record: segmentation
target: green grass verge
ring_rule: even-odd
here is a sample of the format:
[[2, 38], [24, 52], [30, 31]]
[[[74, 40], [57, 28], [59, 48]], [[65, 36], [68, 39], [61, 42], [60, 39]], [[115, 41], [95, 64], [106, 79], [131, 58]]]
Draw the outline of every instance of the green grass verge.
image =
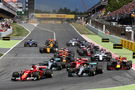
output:
[[8, 41], [0, 40], [0, 48], [11, 48], [21, 40], [12, 40]]
[[91, 34], [95, 34], [89, 30], [84, 26], [80, 24], [74, 23], [72, 23], [73, 27], [74, 25], [78, 31], [82, 34], [88, 35]]
[[124, 86], [115, 87], [111, 88], [107, 88], [95, 89], [89, 89], [92, 90], [135, 90], [135, 85], [126, 85]]
[[[93, 34], [87, 34], [86, 36], [97, 43], [98, 44], [104, 47], [110, 51], [118, 55], [125, 57], [127, 57], [128, 60], [132, 60], [133, 62], [134, 63], [135, 63], [135, 59], [132, 58], [132, 54], [133, 52], [129, 50], [124, 48], [122, 49], [113, 49], [113, 43], [112, 42], [106, 43], [102, 43], [101, 40], [102, 38], [100, 36]], [[85, 31], [85, 29], [79, 27], [81, 26], [78, 24], [73, 24], [75, 27], [80, 33], [85, 32], [85, 33], [89, 31]], [[85, 27], [85, 28], [87, 27], [83, 26], [81, 27]], [[90, 29], [89, 32], [91, 33]], [[78, 28], [79, 28], [79, 29], [78, 30]], [[80, 29], [82, 30], [79, 30]]]
[[27, 35], [29, 33], [26, 29], [19, 25], [15, 23], [12, 24], [13, 29], [13, 33], [9, 36], [14, 37], [23, 37]]

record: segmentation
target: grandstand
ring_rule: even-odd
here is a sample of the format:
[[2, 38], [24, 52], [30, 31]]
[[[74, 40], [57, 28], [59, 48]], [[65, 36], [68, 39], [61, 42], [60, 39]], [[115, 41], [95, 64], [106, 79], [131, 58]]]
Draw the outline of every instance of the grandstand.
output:
[[92, 18], [96, 18], [101, 16], [105, 14], [104, 13], [105, 9], [104, 9], [107, 4], [108, 4], [108, 0], [100, 0], [100, 2], [99, 2], [91, 8], [87, 10], [89, 11], [86, 11], [90, 13], [89, 14]]
[[17, 9], [10, 4], [8, 3], [4, 0], [0, 0], [0, 19], [3, 18], [13, 18], [17, 15], [16, 12]]
[[134, 18], [135, 6], [135, 1], [134, 1], [130, 3], [126, 5], [125, 5], [119, 9], [110, 13], [104, 17], [106, 18], [104, 19], [111, 21], [115, 21], [121, 24], [125, 24], [130, 25], [135, 24], [134, 22]]
[[[112, 2], [110, 6], [110, 2], [108, 2], [109, 4], [105, 7], [106, 6], [102, 7], [101, 1], [99, 5], [100, 6], [96, 5], [94, 6], [90, 9], [89, 10], [90, 15], [91, 19], [90, 21], [90, 25], [102, 31], [104, 31], [103, 28], [103, 26], [107, 27], [105, 28], [105, 32], [108, 31], [109, 33], [109, 34], [120, 37], [130, 40], [134, 41], [135, 39], [135, 35], [134, 31], [129, 32], [127, 30], [126, 32], [126, 27], [130, 26], [134, 30], [135, 28], [135, 0], [131, 1], [132, 0], [128, 0], [128, 1], [123, 3], [119, 8], [117, 7], [118, 9], [115, 8], [114, 11], [110, 12], [111, 11], [107, 10], [108, 5], [110, 8], [112, 4], [113, 5], [115, 6], [114, 2], [113, 4]], [[105, 14], [102, 15], [102, 12], [105, 8]], [[97, 6], [99, 9], [98, 11]], [[94, 13], [90, 13], [92, 12], [94, 12]], [[118, 0], [114, 1], [115, 2]]]

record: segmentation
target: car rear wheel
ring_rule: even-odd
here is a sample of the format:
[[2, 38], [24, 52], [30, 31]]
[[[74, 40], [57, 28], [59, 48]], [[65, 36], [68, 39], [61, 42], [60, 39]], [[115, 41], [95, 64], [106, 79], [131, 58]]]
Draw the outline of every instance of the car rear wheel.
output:
[[59, 63], [57, 63], [57, 70], [62, 70], [62, 65]]
[[112, 62], [107, 62], [107, 70], [112, 70], [110, 68], [112, 64], [110, 63]]
[[89, 76], [95, 76], [96, 74], [96, 72], [92, 70], [92, 71], [89, 72]]
[[103, 70], [101, 69], [97, 69], [97, 73], [100, 74], [104, 73], [103, 72]]
[[39, 48], [39, 52], [42, 53], [44, 53], [44, 49], [43, 48]]
[[73, 77], [72, 72], [68, 71], [68, 77]]
[[128, 61], [126, 64], [127, 70], [130, 70], [132, 67], [132, 61]]
[[53, 76], [53, 71], [51, 70], [46, 70], [45, 74], [47, 78], [52, 78]]
[[66, 45], [69, 47], [70, 45], [67, 41]]
[[34, 72], [33, 74], [34, 80], [38, 80], [42, 77], [40, 77], [40, 72]]
[[37, 44], [33, 44], [33, 47], [37, 47]]

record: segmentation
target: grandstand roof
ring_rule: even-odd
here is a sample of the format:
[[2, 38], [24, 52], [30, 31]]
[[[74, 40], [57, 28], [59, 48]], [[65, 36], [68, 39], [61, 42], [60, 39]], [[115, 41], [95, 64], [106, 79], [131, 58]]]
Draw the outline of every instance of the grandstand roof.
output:
[[106, 6], [108, 4], [108, 0], [102, 0], [99, 2], [87, 11], [90, 12], [97, 8], [101, 6]]

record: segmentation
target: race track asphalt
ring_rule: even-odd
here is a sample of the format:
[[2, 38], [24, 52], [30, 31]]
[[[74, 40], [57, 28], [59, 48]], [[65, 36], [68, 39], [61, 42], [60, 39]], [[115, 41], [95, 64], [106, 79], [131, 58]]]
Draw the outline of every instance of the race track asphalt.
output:
[[[59, 43], [60, 47], [66, 47], [65, 42], [75, 37], [79, 37], [80, 39], [84, 39], [68, 24], [40, 24], [37, 29], [36, 27], [27, 38], [13, 49], [6, 55], [0, 60], [0, 90], [81, 90], [97, 88], [101, 88], [117, 86], [125, 85], [135, 83], [135, 73], [133, 70], [125, 71], [108, 71], [104, 70], [104, 73], [100, 75], [98, 75], [91, 77], [68, 77], [67, 74], [66, 70], [59, 71], [55, 71], [54, 73], [54, 77], [51, 79], [47, 79], [36, 81], [20, 81], [14, 82], [10, 80], [11, 78], [12, 72], [16, 71], [20, 71], [28, 68], [29, 69], [32, 64], [35, 64], [44, 61], [46, 61], [54, 55], [50, 54], [40, 54], [39, 52], [39, 48], [30, 47], [23, 47], [24, 41], [26, 41], [31, 38], [38, 42], [39, 43], [39, 47], [43, 45], [47, 39], [52, 38], [53, 38], [53, 33], [45, 30], [43, 28], [51, 30], [55, 32], [56, 33], [56, 37]], [[70, 48], [73, 49], [74, 51], [74, 48]], [[105, 68], [105, 63], [104, 66]]]

